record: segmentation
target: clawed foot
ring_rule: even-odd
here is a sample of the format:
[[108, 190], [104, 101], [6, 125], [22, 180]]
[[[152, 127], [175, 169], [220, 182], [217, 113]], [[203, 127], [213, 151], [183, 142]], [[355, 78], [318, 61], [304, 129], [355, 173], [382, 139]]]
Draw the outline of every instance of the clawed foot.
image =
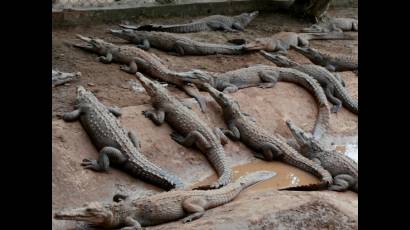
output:
[[335, 105], [331, 108], [331, 112], [333, 113], [337, 113], [340, 109], [342, 107], [339, 105]]
[[178, 143], [182, 143], [184, 139], [184, 137], [176, 132], [172, 132], [170, 135], [172, 139]]
[[150, 116], [150, 115], [149, 111], [142, 111], [142, 114], [147, 118], [151, 117]]
[[255, 151], [254, 156], [255, 157], [259, 159], [264, 160], [265, 160], [264, 156], [260, 153], [256, 153]]
[[190, 216], [186, 217], [181, 221], [185, 224], [186, 223], [188, 223], [193, 221], [193, 218]]
[[85, 169], [89, 169], [97, 171], [101, 171], [97, 161], [96, 160], [84, 159], [83, 160], [81, 164]]

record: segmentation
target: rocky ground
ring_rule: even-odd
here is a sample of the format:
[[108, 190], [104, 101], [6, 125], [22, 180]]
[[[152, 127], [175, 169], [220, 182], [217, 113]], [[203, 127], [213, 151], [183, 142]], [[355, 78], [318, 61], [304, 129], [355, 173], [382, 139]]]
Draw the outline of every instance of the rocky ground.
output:
[[[99, 37], [114, 43], [124, 43], [105, 32], [116, 25], [105, 25], [54, 30], [52, 34], [52, 61], [53, 69], [68, 72], [81, 72], [81, 78], [68, 84], [53, 88], [52, 102], [53, 134], [52, 166], [53, 212], [62, 208], [79, 206], [86, 202], [95, 201], [110, 201], [115, 193], [122, 192], [141, 196], [162, 192], [157, 188], [134, 178], [114, 168], [107, 173], [98, 173], [82, 169], [80, 163], [83, 158], [96, 158], [98, 154], [87, 135], [78, 122], [65, 123], [58, 116], [73, 109], [76, 86], [82, 85], [91, 90], [104, 104], [119, 106], [124, 111], [120, 120], [124, 127], [137, 133], [141, 141], [143, 154], [151, 161], [181, 177], [189, 185], [215, 180], [214, 171], [204, 156], [195, 150], [185, 148], [173, 142], [169, 136], [171, 129], [167, 124], [157, 127], [142, 115], [141, 111], [150, 108], [148, 96], [143, 91], [139, 91], [138, 84], [134, 76], [120, 71], [117, 64], [106, 65], [96, 61], [96, 56], [73, 48], [64, 43], [75, 42], [75, 34]], [[228, 160], [234, 166], [235, 178], [247, 172], [262, 169], [272, 170], [278, 173], [273, 179], [244, 193], [233, 202], [224, 206], [208, 211], [203, 218], [184, 226], [179, 221], [155, 227], [155, 229], [178, 229], [182, 228], [221, 229], [357, 229], [357, 195], [353, 193], [317, 192], [278, 192], [273, 189], [296, 184], [304, 184], [314, 182], [316, 178], [296, 168], [279, 162], [269, 163], [254, 159], [250, 150], [240, 143], [229, 142], [225, 148]], [[231, 95], [239, 101], [244, 111], [250, 113], [257, 119], [257, 123], [272, 133], [278, 133], [286, 137], [291, 135], [283, 121], [290, 119], [306, 130], [311, 130], [318, 112], [315, 100], [307, 91], [300, 87], [290, 83], [279, 82], [274, 88], [267, 89], [253, 88], [243, 89]], [[194, 57], [190, 56], [178, 57], [151, 48], [150, 52], [157, 54], [172, 70], [185, 71], [195, 68], [218, 72], [223, 72], [240, 68], [255, 64], [272, 64], [257, 53], [253, 53], [237, 56], [217, 55]], [[308, 24], [281, 14], [261, 15], [247, 27], [243, 33], [204, 32], [184, 35], [198, 40], [224, 43], [228, 39], [241, 37], [249, 40], [255, 37], [267, 36], [284, 29], [296, 30]], [[346, 149], [345, 144], [357, 144], [357, 116], [342, 107], [340, 113], [331, 115], [329, 136], [342, 152]], [[329, 51], [350, 54], [357, 54], [357, 40], [351, 41], [312, 41], [310, 46]], [[194, 111], [211, 126], [225, 127], [218, 106], [210, 100], [210, 111], [205, 114], [200, 112], [196, 103], [191, 99], [185, 99], [192, 103]], [[342, 76], [350, 93], [357, 99], [358, 76], [351, 72], [341, 72]], [[53, 219], [53, 229], [80, 229], [85, 227], [80, 224], [66, 221], [57, 221]], [[357, 9], [344, 9], [330, 12], [333, 16], [357, 17]], [[288, 56], [300, 63], [309, 63], [309, 60], [291, 50]], [[173, 19], [147, 19], [146, 22], [182, 22], [188, 19], [171, 18]], [[169, 85], [169, 90], [179, 98], [188, 98], [185, 94], [174, 87]]]

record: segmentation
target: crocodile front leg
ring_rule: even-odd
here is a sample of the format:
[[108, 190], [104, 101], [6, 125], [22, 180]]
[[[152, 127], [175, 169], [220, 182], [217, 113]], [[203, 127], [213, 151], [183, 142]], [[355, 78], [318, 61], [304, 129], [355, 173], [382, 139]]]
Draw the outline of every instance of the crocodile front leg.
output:
[[111, 63], [113, 59], [113, 55], [111, 53], [107, 53], [106, 56], [101, 56], [97, 58], [97, 60], [105, 64], [109, 64]]
[[207, 200], [201, 197], [190, 197], [192, 198], [187, 198], [187, 199], [183, 201], [182, 206], [185, 212], [190, 214], [181, 221], [184, 223], [190, 222], [199, 218], [203, 216], [205, 212], [205, 208], [208, 202], [207, 201]]
[[279, 76], [279, 72], [275, 71], [262, 71], [258, 73], [258, 74], [261, 80], [261, 82], [264, 82], [264, 84], [262, 84], [258, 87], [263, 88], [271, 88], [275, 86], [278, 80]]
[[309, 41], [308, 40], [303, 38], [299, 36], [298, 37], [298, 46], [303, 47], [307, 47], [309, 45]]
[[278, 148], [274, 145], [270, 143], [264, 143], [261, 148], [262, 154], [264, 155], [262, 155], [258, 153], [255, 154], [255, 157], [268, 161], [277, 160], [281, 159], [283, 155], [283, 152]]
[[96, 160], [84, 159], [82, 163], [81, 162], [81, 166], [84, 166], [85, 169], [90, 169], [96, 171], [107, 171], [109, 167], [110, 163], [110, 160], [114, 163], [120, 164], [125, 162], [126, 161], [126, 157], [121, 153], [121, 151], [115, 148], [111, 147], [105, 147], [100, 151], [98, 160]]
[[232, 28], [237, 30], [244, 31], [244, 28], [240, 23], [236, 22], [232, 24]]
[[239, 130], [234, 123], [234, 122], [230, 121], [232, 122], [228, 122], [228, 129], [223, 129], [221, 130], [223, 133], [234, 141], [239, 141], [241, 136]]
[[134, 74], [138, 71], [138, 67], [136, 63], [134, 62], [136, 61], [131, 61], [128, 66], [126, 65], [124, 65], [120, 66], [120, 70], [121, 70], [130, 74]]
[[222, 86], [217, 87], [217, 89], [223, 92], [224, 93], [233, 93], [237, 91], [238, 91], [239, 88], [235, 85], [230, 83], [223, 83]]
[[142, 228], [139, 222], [130, 216], [125, 219], [124, 224], [127, 226], [122, 228], [120, 229], [122, 230], [142, 230]]
[[71, 112], [64, 113], [62, 119], [67, 122], [70, 122], [78, 120], [82, 112], [80, 106], [80, 108]]
[[228, 139], [220, 128], [215, 127], [213, 130], [214, 134], [218, 137], [218, 140], [219, 138], [222, 145], [226, 145], [228, 143]]
[[342, 102], [337, 98], [333, 95], [334, 90], [332, 86], [328, 86], [325, 92], [328, 99], [334, 105], [331, 110], [333, 113], [337, 113], [340, 109], [342, 105]]
[[144, 39], [141, 44], [135, 45], [139, 48], [145, 50], [149, 50], [151, 48], [150, 45], [149, 41], [148, 39]]
[[209, 143], [202, 134], [197, 131], [192, 131], [185, 137], [184, 137], [176, 132], [172, 132], [170, 135], [173, 140], [182, 145], [189, 148], [190, 147], [195, 143], [198, 146], [203, 146], [207, 149], [211, 148], [211, 146]]
[[205, 113], [207, 110], [207, 106], [206, 99], [202, 96], [200, 94], [198, 88], [192, 85], [193, 86], [186, 84], [182, 86], [182, 88], [187, 94], [188, 95], [194, 98], [198, 103], [200, 107], [201, 111]]
[[158, 126], [164, 123], [165, 117], [165, 112], [162, 110], [151, 110], [147, 111], [142, 111], [142, 113], [145, 117], [150, 119]]
[[107, 107], [107, 108], [114, 116], [119, 117], [122, 115], [120, 108], [112, 107]]
[[336, 176], [335, 175], [333, 183], [330, 187], [329, 185], [329, 190], [336, 191], [344, 191], [346, 190], [354, 184], [355, 180], [353, 177], [347, 174], [340, 174]]

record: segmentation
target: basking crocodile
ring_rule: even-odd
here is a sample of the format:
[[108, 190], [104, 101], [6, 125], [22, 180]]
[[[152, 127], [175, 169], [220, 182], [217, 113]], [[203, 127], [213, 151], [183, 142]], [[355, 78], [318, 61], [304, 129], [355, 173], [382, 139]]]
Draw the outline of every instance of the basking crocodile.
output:
[[101, 55], [98, 59], [101, 62], [107, 64], [113, 62], [124, 64], [120, 69], [128, 73], [135, 74], [138, 70], [158, 79], [175, 85], [182, 89], [189, 95], [195, 98], [198, 102], [202, 111], [206, 112], [206, 101], [199, 93], [198, 89], [194, 86], [186, 84], [178, 79], [187, 75], [187, 73], [181, 72], [176, 72], [171, 70], [163, 64], [161, 60], [155, 55], [133, 46], [119, 46], [106, 42], [102, 39], [85, 37], [80, 35], [76, 36], [87, 44], [86, 45], [80, 44], [74, 44], [74, 46]]
[[273, 54], [264, 51], [260, 51], [263, 56], [274, 63], [278, 66], [283, 67], [292, 68], [307, 74], [317, 80], [322, 86], [326, 94], [327, 98], [330, 102], [334, 104], [331, 112], [337, 113], [343, 104], [347, 109], [358, 115], [358, 102], [352, 98], [344, 87], [344, 83], [340, 75], [336, 73], [333, 74], [323, 67], [317, 65], [311, 64], [300, 64], [291, 60], [285, 56]]
[[338, 71], [357, 71], [358, 67], [358, 63], [357, 56], [353, 55], [348, 55], [332, 53], [327, 52], [318, 50], [310, 47], [305, 47], [291, 46], [291, 48], [308, 58], [311, 62], [315, 64], [320, 65], [333, 72]]
[[199, 19], [187, 24], [163, 25], [156, 25], [152, 24], [137, 26], [124, 25], [120, 25], [122, 28], [138, 30], [153, 31], [157, 31], [177, 33], [188, 33], [204, 31], [209, 31], [220, 30], [232, 32], [235, 31], [243, 31], [246, 26], [258, 15], [258, 10], [250, 13], [243, 13], [239, 15], [234, 16], [214, 15]]
[[358, 21], [357, 19], [349, 18], [332, 18], [334, 17], [330, 18], [325, 22], [312, 25], [311, 27], [302, 29], [302, 32], [313, 32], [311, 33], [320, 32], [330, 32], [337, 31], [335, 32], [352, 31], [358, 31]]
[[[350, 158], [343, 154], [332, 151], [326, 150], [324, 146], [323, 146], [308, 133], [304, 131], [288, 120], [286, 123], [297, 142], [300, 145], [301, 153], [308, 158], [320, 165], [331, 173], [334, 178], [333, 183], [329, 186], [328, 190], [340, 191], [344, 191], [350, 189], [353, 191], [358, 192], [358, 164]], [[306, 188], [304, 186], [300, 186], [287, 189], [288, 190], [303, 190]]]
[[[255, 50], [263, 50], [272, 52], [276, 52], [287, 53], [287, 51], [291, 45], [304, 47], [309, 45], [309, 40], [349, 40], [354, 39], [349, 35], [340, 32], [326, 33], [306, 33], [284, 32], [280, 32], [268, 37], [258, 38], [244, 45], [244, 49], [248, 51]], [[238, 40], [237, 38], [232, 41]]]
[[239, 45], [235, 45], [215, 44], [196, 41], [183, 36], [175, 35], [170, 33], [160, 32], [154, 32], [140, 31], [126, 30], [111, 30], [111, 33], [115, 36], [122, 38], [136, 44], [139, 48], [147, 50], [151, 47], [159, 49], [164, 51], [168, 51], [175, 52], [181, 55], [201, 55], [224, 54], [239, 54], [244, 53], [243, 46]]
[[130, 131], [124, 131], [116, 117], [122, 114], [117, 108], [109, 108], [100, 103], [94, 95], [80, 85], [77, 89], [76, 110], [63, 115], [64, 121], [71, 121], [80, 120], [82, 125], [89, 135], [95, 145], [100, 152], [98, 160], [94, 160], [84, 159], [81, 165], [88, 169], [96, 171], [107, 171], [111, 164], [120, 168], [127, 172], [133, 176], [154, 184], [167, 190], [175, 188], [183, 188], [183, 183], [179, 178], [165, 171], [152, 163], [140, 153], [140, 144], [135, 134]]
[[312, 189], [318, 189], [325, 188], [332, 183], [332, 176], [324, 169], [319, 165], [303, 156], [290, 146], [288, 145], [283, 137], [279, 135], [273, 135], [257, 125], [254, 119], [251, 115], [241, 112], [239, 103], [223, 93], [217, 90], [207, 83], [206, 82], [203, 86], [221, 107], [223, 111], [224, 120], [227, 123], [228, 129], [221, 129], [223, 133], [235, 141], [239, 140], [252, 149], [256, 151], [255, 156], [269, 161], [276, 160], [280, 160], [313, 174], [321, 179], [320, 183], [307, 186]]
[[232, 172], [230, 167], [226, 160], [225, 152], [222, 145], [227, 143], [227, 137], [222, 134], [219, 129], [211, 130], [207, 124], [200, 119], [194, 112], [183, 105], [174, 97], [169, 94], [166, 89], [159, 84], [152, 81], [137, 71], [136, 76], [143, 86], [151, 98], [154, 110], [143, 112], [144, 116], [152, 120], [156, 125], [160, 125], [165, 121], [177, 131], [172, 133], [171, 134], [171, 138], [178, 143], [186, 147], [190, 147], [194, 145], [203, 153], [205, 154], [217, 172], [220, 177], [217, 182], [209, 186], [212, 188], [216, 188], [228, 184], [232, 179]]
[[183, 223], [190, 222], [202, 217], [206, 210], [214, 208], [228, 203], [238, 196], [240, 192], [246, 188], [259, 182], [268, 180], [277, 174], [269, 171], [257, 171], [241, 177], [235, 181], [222, 188], [204, 191], [200, 190], [180, 190], [165, 192], [146, 197], [127, 197], [119, 202], [114, 202], [105, 204], [96, 202], [90, 203], [84, 207], [59, 211], [54, 214], [54, 219], [65, 220], [69, 220], [84, 221], [99, 227], [110, 228], [121, 228], [121, 230], [140, 230], [142, 227], [156, 225], [177, 220], [182, 218]]
[[235, 70], [223, 73], [215, 73], [199, 70], [193, 70], [191, 76], [185, 77], [185, 81], [195, 84], [197, 87], [201, 88], [203, 83], [208, 83], [215, 88], [226, 93], [231, 93], [243, 88], [256, 86], [264, 88], [272, 87], [279, 81], [291, 82], [299, 85], [303, 87], [313, 94], [318, 102], [319, 108], [319, 114], [313, 132], [315, 137], [320, 138], [327, 129], [329, 124], [330, 113], [325, 93], [318, 82], [307, 74], [291, 68], [284, 68], [265, 65], [255, 65], [249, 67]]

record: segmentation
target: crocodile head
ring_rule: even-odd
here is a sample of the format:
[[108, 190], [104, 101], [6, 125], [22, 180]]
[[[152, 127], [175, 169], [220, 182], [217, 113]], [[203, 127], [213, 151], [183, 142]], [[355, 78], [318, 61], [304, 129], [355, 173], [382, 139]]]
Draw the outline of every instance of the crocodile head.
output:
[[316, 24], [312, 25], [311, 27], [307, 28], [304, 28], [300, 31], [307, 33], [320, 33], [329, 32], [329, 30], [322, 27]]
[[196, 69], [194, 69], [191, 71], [178, 73], [183, 77], [183, 80], [187, 82], [196, 84], [200, 85], [206, 83], [208, 83], [212, 85], [214, 84], [214, 76], [209, 72]]
[[206, 83], [201, 86], [215, 99], [215, 100], [221, 107], [223, 110], [224, 115], [227, 116], [232, 119], [238, 118], [241, 114], [240, 107], [239, 103], [222, 92], [219, 91], [213, 87], [209, 84]]
[[302, 54], [310, 59], [311, 59], [315, 60], [319, 62], [323, 59], [323, 55], [317, 50], [313, 48], [309, 47], [302, 47], [291, 45], [290, 44], [290, 48], [293, 49]]
[[321, 151], [321, 148], [318, 143], [310, 133], [306, 132], [289, 120], [287, 120], [286, 123], [293, 136], [296, 140], [300, 147], [300, 150], [302, 154], [308, 157], [310, 156], [310, 153], [314, 152]]
[[138, 41], [143, 39], [139, 39], [138, 32], [134, 32], [133, 30], [129, 29], [124, 29], [116, 30], [112, 29], [110, 30], [111, 34], [115, 36], [129, 41], [139, 42], [141, 41]]
[[119, 227], [119, 221], [121, 221], [121, 218], [118, 218], [117, 214], [119, 209], [120, 204], [104, 204], [97, 202], [94, 202], [87, 204], [83, 207], [64, 210], [55, 213], [54, 218], [58, 220], [66, 220], [83, 221], [89, 224], [97, 226], [114, 228], [115, 227]]
[[142, 74], [138, 72], [135, 75], [138, 80], [139, 80], [149, 96], [150, 96], [154, 103], [157, 102], [162, 102], [167, 101], [169, 100], [167, 96], [167, 89], [158, 83], [153, 81], [146, 77]]
[[82, 86], [78, 86], [77, 89], [77, 94], [75, 103], [75, 107], [78, 108], [79, 105], [82, 104], [87, 104], [89, 103], [98, 101], [95, 97], [93, 93], [92, 92], [87, 90]]
[[267, 49], [268, 45], [267, 40], [264, 38], [258, 38], [244, 45], [244, 50], [249, 50], [247, 51], [256, 50], [262, 50]]
[[237, 21], [238, 22], [243, 26], [247, 26], [252, 20], [258, 16], [259, 12], [260, 11], [254, 11], [250, 13], [243, 13], [235, 17], [235, 18]]
[[294, 62], [288, 58], [282, 55], [269, 53], [263, 50], [260, 50], [260, 53], [269, 60], [273, 62], [275, 64], [280, 67], [284, 67], [289, 68], [297, 65], [298, 64]]
[[112, 48], [114, 45], [110, 43], [104, 41], [104, 40], [96, 38], [86, 37], [78, 34], [75, 36], [86, 43], [87, 44], [74, 44], [74, 47], [76, 47], [92, 52], [96, 53], [100, 55], [106, 55], [106, 54], [110, 48]]

